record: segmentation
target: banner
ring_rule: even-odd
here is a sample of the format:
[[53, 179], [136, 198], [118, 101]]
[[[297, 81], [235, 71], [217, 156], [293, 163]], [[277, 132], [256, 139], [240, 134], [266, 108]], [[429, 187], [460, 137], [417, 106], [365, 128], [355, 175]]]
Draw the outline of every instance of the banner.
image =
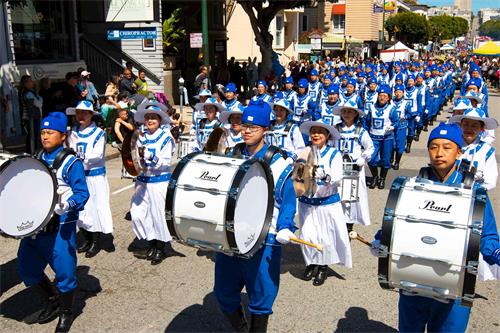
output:
[[394, 12], [396, 9], [397, 5], [397, 1], [393, 0], [374, 0], [373, 3], [373, 12], [376, 13], [381, 13], [383, 12], [383, 8], [384, 6], [385, 12]]

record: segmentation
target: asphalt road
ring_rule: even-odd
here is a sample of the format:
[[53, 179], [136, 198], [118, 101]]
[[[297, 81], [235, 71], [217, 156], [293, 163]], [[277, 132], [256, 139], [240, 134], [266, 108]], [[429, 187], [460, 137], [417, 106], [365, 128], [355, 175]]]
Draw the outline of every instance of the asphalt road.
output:
[[[111, 206], [114, 222], [114, 252], [102, 251], [97, 257], [90, 259], [78, 255], [78, 276], [79, 288], [75, 304], [78, 315], [73, 325], [72, 332], [223, 332], [231, 330], [219, 309], [213, 293], [214, 268], [213, 253], [200, 251], [180, 244], [173, 244], [176, 253], [157, 266], [151, 266], [148, 261], [138, 259], [132, 254], [143, 245], [135, 241], [130, 222], [123, 218], [129, 207], [133, 183], [127, 179], [120, 179], [120, 159], [112, 159], [107, 162], [108, 175], [111, 191]], [[382, 290], [377, 281], [377, 260], [369, 254], [368, 248], [359, 242], [352, 242], [353, 269], [332, 265], [328, 279], [323, 286], [317, 287], [300, 279], [304, 266], [299, 247], [295, 245], [285, 245], [282, 260], [280, 289], [269, 324], [269, 332], [391, 332], [397, 330], [397, 292]], [[33, 323], [42, 307], [42, 302], [36, 291], [23, 285], [17, 272], [16, 253], [19, 241], [1, 238], [0, 243], [0, 280], [1, 284], [0, 311], [0, 330], [6, 332], [52, 332], [57, 321], [43, 325]], [[476, 289], [477, 294], [468, 328], [469, 332], [500, 332], [500, 293], [499, 282], [477, 282]], [[388, 184], [399, 175], [413, 176], [427, 161], [426, 144], [428, 133], [423, 133], [420, 142], [414, 144], [411, 154], [404, 156], [400, 171], [390, 171]], [[356, 226], [355, 230], [369, 240], [380, 227], [388, 190], [369, 190], [372, 225], [367, 227]], [[500, 96], [490, 96], [490, 114], [500, 119]], [[495, 212], [500, 215], [500, 193], [498, 187], [490, 195]], [[496, 150], [500, 151], [500, 145], [497, 139]], [[49, 267], [47, 273], [52, 274]]]

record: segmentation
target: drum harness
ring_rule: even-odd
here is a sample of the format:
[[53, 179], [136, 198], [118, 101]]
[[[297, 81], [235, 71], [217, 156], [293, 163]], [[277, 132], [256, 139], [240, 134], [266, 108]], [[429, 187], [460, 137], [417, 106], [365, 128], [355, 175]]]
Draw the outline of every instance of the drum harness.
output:
[[[69, 156], [76, 156], [76, 152], [70, 148], [64, 148], [56, 154], [53, 164], [49, 167], [51, 171], [55, 175], [61, 166], [65, 159]], [[49, 233], [58, 231], [60, 223], [60, 215], [54, 213], [52, 217], [47, 224], [42, 230]], [[47, 163], [42, 160], [42, 156], [45, 150], [40, 150], [35, 154], [35, 158], [45, 163]], [[36, 238], [36, 235], [32, 236]]]

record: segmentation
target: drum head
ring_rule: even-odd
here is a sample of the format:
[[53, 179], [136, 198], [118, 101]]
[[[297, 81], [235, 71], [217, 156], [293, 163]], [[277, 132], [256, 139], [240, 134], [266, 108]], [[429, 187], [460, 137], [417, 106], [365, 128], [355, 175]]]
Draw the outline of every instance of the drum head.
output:
[[269, 209], [268, 204], [274, 202], [268, 198], [273, 194], [269, 192], [268, 186], [268, 182], [272, 182], [272, 179], [268, 179], [265, 171], [260, 163], [253, 163], [245, 174], [241, 181], [237, 198], [234, 216], [235, 241], [241, 254], [249, 254], [256, 245], [260, 245], [264, 240], [261, 238], [266, 236], [271, 221], [266, 221], [266, 216]]
[[44, 227], [51, 217], [56, 202], [57, 194], [56, 195], [57, 182], [55, 177], [47, 166], [42, 162], [36, 159], [29, 157], [11, 159], [3, 165], [0, 174], [0, 229], [7, 235], [18, 238], [25, 237], [34, 234]]

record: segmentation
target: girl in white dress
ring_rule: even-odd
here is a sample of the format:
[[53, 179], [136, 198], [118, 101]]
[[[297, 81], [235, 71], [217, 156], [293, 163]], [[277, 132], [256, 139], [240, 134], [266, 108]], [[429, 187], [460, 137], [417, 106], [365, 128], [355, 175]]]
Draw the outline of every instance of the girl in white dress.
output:
[[134, 115], [134, 121], [144, 124], [144, 132], [139, 137], [137, 144], [140, 152], [142, 151], [141, 163], [142, 169], [137, 177], [130, 211], [133, 224], [133, 230], [138, 239], [145, 239], [151, 244], [146, 257], [154, 265], [161, 263], [165, 257], [165, 244], [172, 239], [167, 227], [165, 217], [165, 202], [168, 185], [171, 175], [171, 162], [175, 147], [175, 143], [168, 126], [162, 126], [170, 123], [170, 119], [167, 114], [158, 103], [147, 103], [138, 107], [138, 111]]
[[74, 150], [82, 161], [84, 166], [86, 182], [89, 190], [90, 196], [83, 210], [79, 214], [79, 221], [78, 226], [84, 237], [84, 241], [77, 249], [78, 253], [85, 252], [85, 256], [89, 258], [93, 257], [99, 253], [101, 249], [101, 238], [102, 234], [111, 234], [113, 231], [113, 224], [109, 198], [109, 184], [106, 176], [105, 159], [106, 136], [105, 132], [92, 121], [92, 117], [96, 112], [93, 108], [92, 102], [88, 101], [82, 101], [74, 108], [67, 108], [66, 114], [71, 115], [76, 115], [77, 126], [73, 127], [68, 137], [68, 146]]
[[313, 151], [316, 155], [316, 168], [315, 176], [317, 187], [315, 193], [310, 197], [303, 196], [299, 197], [298, 209], [299, 213], [300, 238], [313, 243], [325, 245], [322, 252], [310, 247], [301, 246], [306, 266], [303, 278], [308, 281], [314, 277], [313, 285], [317, 286], [322, 285], [327, 277], [328, 265], [339, 263], [347, 267], [352, 267], [351, 249], [346, 226], [346, 221], [340, 200], [338, 189], [342, 176], [342, 157], [340, 152], [335, 148], [327, 144], [329, 140], [338, 140], [340, 136], [336, 128], [320, 120], [303, 122], [300, 127], [302, 133], [310, 136]]

